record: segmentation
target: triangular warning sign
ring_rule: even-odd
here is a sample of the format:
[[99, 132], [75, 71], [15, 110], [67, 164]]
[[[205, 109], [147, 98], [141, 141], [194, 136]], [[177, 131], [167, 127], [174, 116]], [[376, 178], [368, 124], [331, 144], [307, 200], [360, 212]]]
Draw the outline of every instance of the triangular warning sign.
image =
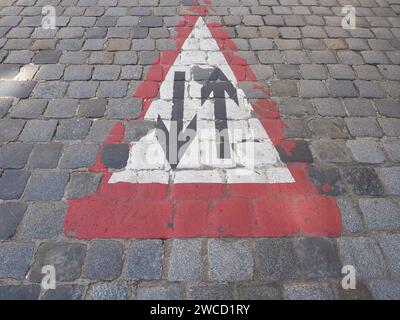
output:
[[[308, 177], [306, 164], [282, 161], [277, 150], [289, 157], [296, 143], [283, 139], [282, 130], [284, 125], [274, 104], [266, 98], [250, 103], [241, 84], [251, 85], [254, 89], [266, 94], [265, 89], [256, 85], [254, 75], [243, 59], [235, 56], [236, 46], [217, 24], [206, 24], [202, 16], [188, 16], [176, 29], [177, 51], [162, 51], [161, 57], [148, 72], [147, 79], [138, 89], [135, 96], [143, 100], [143, 111], [141, 117], [148, 125], [134, 141], [124, 141], [124, 123], [119, 123], [111, 130], [108, 140], [101, 145], [97, 163], [91, 170], [103, 173], [103, 179], [97, 191], [90, 196], [70, 200], [65, 223], [65, 234], [79, 238], [162, 238], [179, 237], [286, 236], [294, 234], [323, 235], [339, 235], [341, 228], [340, 214], [334, 198], [321, 194]], [[123, 165], [114, 166], [107, 159], [119, 153], [126, 153]]]

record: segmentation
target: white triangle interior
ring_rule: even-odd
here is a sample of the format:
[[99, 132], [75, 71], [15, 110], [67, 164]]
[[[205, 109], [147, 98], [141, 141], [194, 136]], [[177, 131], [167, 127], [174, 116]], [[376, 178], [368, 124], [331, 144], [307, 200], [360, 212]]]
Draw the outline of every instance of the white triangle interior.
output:
[[[160, 87], [159, 99], [153, 100], [143, 119], [156, 121], [159, 114], [169, 130], [172, 108], [173, 87], [175, 71], [185, 71], [184, 118], [184, 129], [196, 114], [197, 116], [197, 134], [182, 157], [176, 169], [172, 169], [156, 136], [155, 129], [151, 130], [137, 142], [131, 142], [129, 158], [125, 168], [112, 174], [109, 183], [125, 182], [140, 183], [293, 183], [294, 179], [287, 167], [280, 159], [278, 153], [261, 123], [253, 114], [251, 105], [247, 100], [243, 90], [237, 86], [237, 79], [204, 21], [202, 17], [199, 17], [191, 33], [185, 41], [179, 54]], [[212, 92], [207, 102], [201, 103], [201, 91], [204, 81], [196, 81], [196, 73], [209, 72], [217, 67], [223, 72], [237, 91], [239, 105], [226, 95], [227, 124], [231, 146], [231, 157], [227, 159], [218, 159], [217, 154], [216, 135], [214, 111], [214, 104]]]

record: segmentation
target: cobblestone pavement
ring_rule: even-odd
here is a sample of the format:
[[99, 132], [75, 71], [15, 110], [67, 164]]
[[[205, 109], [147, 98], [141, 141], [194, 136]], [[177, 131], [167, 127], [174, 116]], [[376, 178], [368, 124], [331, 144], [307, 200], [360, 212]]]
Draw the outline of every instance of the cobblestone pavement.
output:
[[[116, 121], [138, 115], [141, 107], [131, 96], [162, 49], [174, 49], [175, 42], [168, 39], [172, 29], [187, 14], [192, 1], [166, 0], [0, 0], [0, 298], [51, 299], [57, 298], [72, 299], [324, 299], [400, 299], [400, 0], [212, 0], [206, 20], [221, 22], [236, 44], [240, 54], [254, 70], [260, 83], [267, 84], [286, 124], [285, 135], [302, 143], [307, 162], [312, 162], [311, 176], [317, 186], [332, 185], [328, 193], [337, 197], [343, 220], [343, 233], [339, 238], [295, 237], [290, 238], [129, 240], [112, 239], [83, 241], [65, 237], [63, 227], [67, 199], [89, 194], [97, 188], [102, 175], [89, 172], [88, 168], [95, 162], [99, 145]], [[57, 290], [41, 290], [41, 267], [47, 264], [55, 265], [57, 273]], [[354, 265], [357, 276], [357, 290], [341, 290], [341, 267], [347, 264]], [[41, 29], [41, 10], [44, 5], [54, 5], [57, 13], [57, 30]], [[346, 30], [341, 27], [341, 7], [348, 4], [356, 7], [356, 30]]]

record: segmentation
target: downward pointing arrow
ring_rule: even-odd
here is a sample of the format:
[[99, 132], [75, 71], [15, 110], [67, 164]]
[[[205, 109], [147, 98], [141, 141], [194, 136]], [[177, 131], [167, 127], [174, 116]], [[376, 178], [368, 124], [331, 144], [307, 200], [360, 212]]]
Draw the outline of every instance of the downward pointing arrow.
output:
[[175, 170], [181, 159], [192, 141], [197, 130], [197, 116], [195, 115], [185, 130], [183, 130], [184, 97], [185, 87], [185, 72], [174, 72], [173, 101], [170, 130], [168, 130], [164, 122], [158, 114], [156, 129], [156, 136], [161, 146], [172, 169]]
[[201, 101], [202, 106], [212, 93], [214, 98], [214, 105], [215, 127], [217, 131], [217, 135], [216, 139], [217, 143], [217, 155], [219, 159], [230, 158], [230, 148], [227, 119], [225, 92], [229, 94], [227, 95], [239, 106], [237, 92], [235, 88], [222, 71], [217, 67], [211, 74], [208, 81], [201, 89]]

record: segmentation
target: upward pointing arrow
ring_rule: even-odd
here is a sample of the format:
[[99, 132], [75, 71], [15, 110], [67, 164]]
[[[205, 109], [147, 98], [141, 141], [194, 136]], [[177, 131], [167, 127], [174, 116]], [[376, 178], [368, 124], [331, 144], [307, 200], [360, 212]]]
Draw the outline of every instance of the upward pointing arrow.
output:
[[195, 115], [185, 130], [183, 130], [184, 101], [185, 83], [185, 72], [178, 71], [174, 73], [173, 100], [173, 104], [172, 109], [170, 131], [167, 128], [164, 122], [158, 114], [156, 129], [156, 136], [161, 146], [172, 169], [175, 170], [181, 159], [192, 141], [197, 130], [197, 116]]
[[217, 143], [217, 155], [219, 159], [230, 158], [230, 148], [227, 119], [225, 91], [231, 99], [234, 100], [237, 105], [239, 105], [238, 101], [237, 92], [235, 88], [222, 71], [217, 67], [211, 74], [208, 81], [201, 89], [201, 104], [203, 105], [213, 91], [214, 103], [215, 126], [217, 133], [216, 139]]

